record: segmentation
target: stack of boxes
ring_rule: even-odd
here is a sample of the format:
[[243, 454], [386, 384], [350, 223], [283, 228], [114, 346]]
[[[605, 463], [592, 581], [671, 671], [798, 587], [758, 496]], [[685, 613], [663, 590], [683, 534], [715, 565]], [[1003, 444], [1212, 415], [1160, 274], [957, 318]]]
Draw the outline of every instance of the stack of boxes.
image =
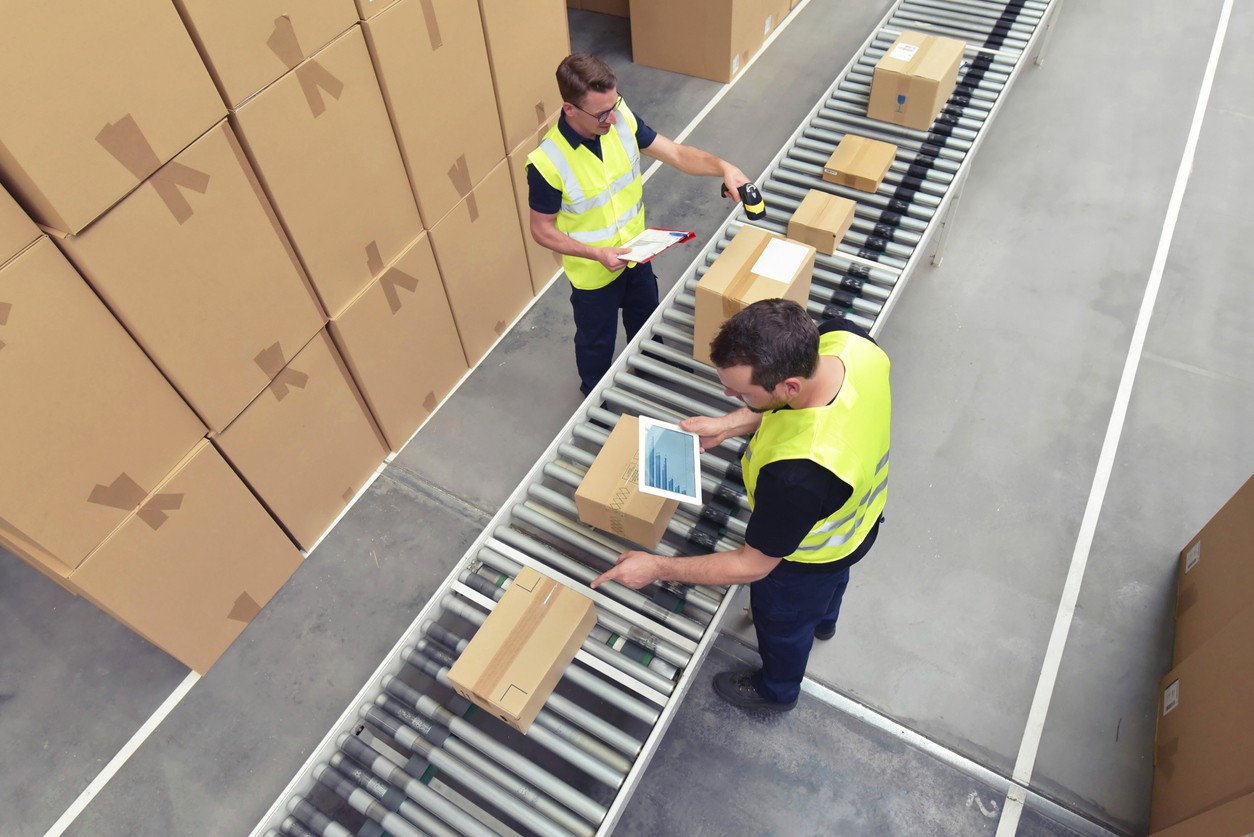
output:
[[1179, 560], [1173, 669], [1160, 682], [1150, 826], [1153, 834], [1174, 837], [1234, 837], [1254, 831], [1254, 481], [1252, 477], [1183, 549]]
[[569, 49], [565, 7], [553, 0], [523, 13], [505, 0], [466, 5], [455, 0], [315, 0], [296, 7], [271, 0], [227, 5], [206, 0], [125, 0], [100, 6], [30, 5], [8, 22], [18, 48], [0, 55], [0, 109], [10, 115], [0, 135], [0, 385], [12, 398], [1, 446], [7, 471], [0, 487], [0, 544], [199, 671], [205, 671], [272, 596], [385, 458], [405, 442], [558, 270], [557, 260], [527, 259], [524, 180], [513, 177], [507, 156], [553, 120], [560, 106], [552, 70]]

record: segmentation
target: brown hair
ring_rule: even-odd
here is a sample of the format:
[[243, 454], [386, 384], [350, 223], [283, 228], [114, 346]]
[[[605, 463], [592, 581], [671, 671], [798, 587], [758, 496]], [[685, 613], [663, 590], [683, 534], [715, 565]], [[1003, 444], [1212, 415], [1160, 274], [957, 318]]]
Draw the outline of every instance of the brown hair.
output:
[[579, 106], [589, 90], [600, 93], [604, 93], [617, 87], [617, 79], [615, 73], [605, 62], [588, 52], [579, 52], [567, 56], [559, 65], [556, 72], [556, 78], [560, 95], [564, 101]]
[[740, 365], [748, 366], [752, 369], [751, 383], [770, 391], [788, 377], [810, 378], [814, 373], [818, 363], [819, 335], [817, 327], [805, 309], [797, 303], [782, 299], [769, 299], [753, 303], [724, 323], [710, 345], [711, 359], [717, 368], [727, 368]]

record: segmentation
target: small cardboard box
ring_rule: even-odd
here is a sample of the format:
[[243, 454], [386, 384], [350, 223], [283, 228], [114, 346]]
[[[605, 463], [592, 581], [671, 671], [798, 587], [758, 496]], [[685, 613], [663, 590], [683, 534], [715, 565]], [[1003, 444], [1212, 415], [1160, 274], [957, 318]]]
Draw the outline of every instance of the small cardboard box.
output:
[[330, 332], [392, 450], [398, 452], [465, 374], [468, 367], [426, 232], [423, 234], [330, 324]]
[[85, 597], [197, 672], [205, 673], [301, 564], [301, 554], [212, 446], [204, 440], [145, 499], [120, 528], [99, 546], [72, 575], [71, 582]]
[[323, 313], [292, 248], [229, 126], [223, 121], [83, 231], [58, 242], [103, 300], [212, 431], [221, 431], [264, 389], [279, 370], [257, 362], [272, 345], [293, 354], [324, 326]]
[[220, 0], [174, 0], [227, 105], [233, 108], [316, 52], [355, 23], [359, 17], [348, 0], [304, 0], [297, 4], [284, 0], [252, 0], [246, 3], [225, 3]]
[[1204, 644], [1245, 607], [1254, 605], [1254, 477], [1251, 477], [1186, 546], [1181, 552], [1179, 561], [1173, 665], [1179, 665]]
[[845, 135], [825, 165], [822, 177], [825, 181], [872, 193], [877, 191], [884, 177], [895, 159], [897, 145], [853, 135]]
[[0, 185], [0, 267], [36, 240], [41, 233], [34, 223], [4, 188]]
[[1155, 832], [1254, 791], [1254, 605], [1245, 608], [1160, 682], [1150, 821], [1150, 830]]
[[538, 147], [545, 135], [557, 121], [560, 112], [555, 112], [537, 129], [535, 133], [508, 154], [508, 163], [514, 190], [520, 224], [529, 267], [533, 293], [537, 295], [544, 290], [562, 268], [562, 256], [536, 242], [530, 233], [530, 222], [529, 189], [526, 170], [527, 155]]
[[0, 112], [5, 117], [0, 132], [0, 178], [36, 222], [62, 232], [78, 232], [226, 115], [226, 110], [174, 6], [166, 0], [118, 0], [106, 3], [7, 3], [4, 8], [5, 44], [0, 50]]
[[560, 109], [562, 103], [556, 83], [555, 72], [559, 63], [571, 52], [567, 11], [562, 0], [541, 0], [523, 3], [516, 0], [479, 0], [504, 142], [503, 149], [513, 149], [528, 138], [549, 115]]
[[461, 0], [402, 0], [362, 25], [425, 228], [431, 229], [479, 184], [505, 156], [478, 4]]
[[810, 190], [790, 219], [787, 228], [788, 238], [812, 246], [819, 252], [832, 255], [853, 223], [856, 206], [855, 201], [816, 190]]
[[43, 236], [0, 269], [0, 392], [6, 393], [0, 451], [5, 476], [0, 481], [0, 538], [14, 553], [63, 580], [121, 523], [204, 436], [205, 428], [152, 363], [49, 239]]
[[524, 566], [447, 674], [457, 692], [525, 734], [596, 623], [594, 604], [586, 595]]
[[681, 4], [668, 0], [631, 0], [632, 59], [634, 63], [727, 83], [744, 68], [761, 47], [766, 37], [780, 21], [780, 11], [771, 0], [690, 0]]
[[698, 282], [695, 295], [696, 302], [693, 357], [705, 363], [711, 363], [709, 345], [724, 322], [753, 302], [775, 298], [789, 299], [804, 306], [808, 300], [816, 250], [813, 246], [792, 241], [746, 224]]
[[1254, 792], [1197, 815], [1164, 830], [1153, 833], [1150, 837], [1248, 837], [1254, 833]]
[[575, 494], [575, 502], [579, 518], [584, 523], [649, 548], [655, 548], [659, 543], [678, 506], [678, 501], [639, 491], [639, 422], [635, 416], [623, 414], [583, 479]]
[[429, 235], [467, 360], [471, 366], [477, 364], [533, 298], [532, 288], [507, 166], [503, 158], [499, 165], [431, 231]]
[[928, 130], [954, 90], [965, 47], [962, 41], [904, 30], [877, 64], [874, 70], [867, 113], [869, 117], [919, 130]]
[[232, 114], [232, 123], [297, 251], [327, 314], [334, 318], [373, 278], [370, 254], [376, 252], [383, 266], [393, 261], [422, 231], [421, 220], [360, 27], [356, 26], [246, 102]]
[[327, 332], [322, 330], [275, 378], [271, 385], [223, 432], [212, 440], [298, 544], [308, 551], [372, 475], [389, 451]]

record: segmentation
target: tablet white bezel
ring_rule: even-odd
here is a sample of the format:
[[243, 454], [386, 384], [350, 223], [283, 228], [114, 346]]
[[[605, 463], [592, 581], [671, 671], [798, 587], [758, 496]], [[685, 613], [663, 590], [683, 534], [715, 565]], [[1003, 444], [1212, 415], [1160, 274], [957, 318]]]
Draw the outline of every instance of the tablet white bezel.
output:
[[[639, 427], [638, 446], [638, 488], [642, 492], [695, 505], [703, 505], [702, 494], [700, 456], [700, 441], [698, 435], [684, 430], [674, 424], [657, 420], [647, 416], [640, 416], [638, 420]], [[691, 438], [691, 445], [695, 478], [695, 497], [648, 485], [646, 481], [647, 465], [647, 454], [646, 445], [649, 429], [653, 427], [673, 431]]]

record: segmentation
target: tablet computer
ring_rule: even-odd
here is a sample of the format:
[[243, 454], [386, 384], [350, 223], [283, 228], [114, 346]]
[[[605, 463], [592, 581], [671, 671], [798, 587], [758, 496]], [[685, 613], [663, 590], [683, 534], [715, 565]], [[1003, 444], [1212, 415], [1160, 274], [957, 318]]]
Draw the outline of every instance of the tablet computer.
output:
[[643, 492], [697, 505], [701, 505], [700, 454], [699, 437], [674, 425], [644, 416], [639, 416], [639, 489]]

